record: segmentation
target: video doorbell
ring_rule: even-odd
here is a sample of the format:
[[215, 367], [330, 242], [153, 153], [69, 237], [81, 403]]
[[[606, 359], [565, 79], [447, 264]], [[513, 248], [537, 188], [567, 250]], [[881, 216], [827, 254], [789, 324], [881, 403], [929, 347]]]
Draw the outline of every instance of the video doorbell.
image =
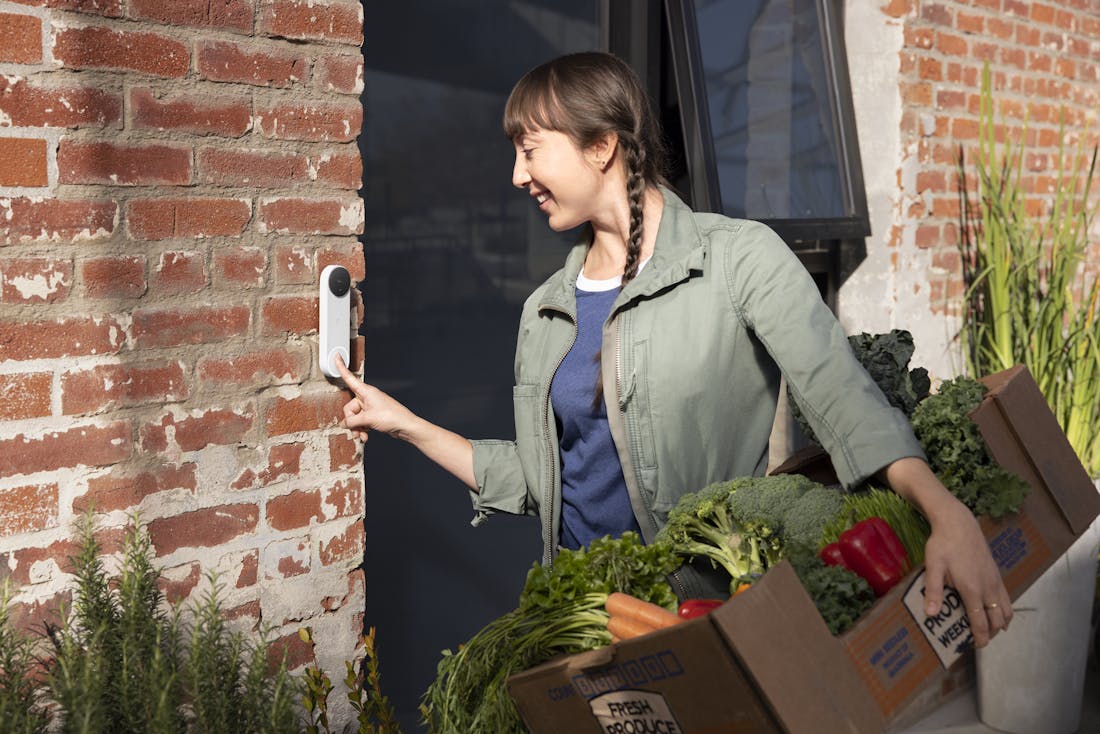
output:
[[333, 358], [339, 354], [345, 365], [349, 365], [350, 329], [350, 299], [351, 281], [349, 270], [339, 265], [329, 265], [322, 271], [320, 279], [319, 340], [319, 359], [322, 373], [330, 377], [341, 377]]

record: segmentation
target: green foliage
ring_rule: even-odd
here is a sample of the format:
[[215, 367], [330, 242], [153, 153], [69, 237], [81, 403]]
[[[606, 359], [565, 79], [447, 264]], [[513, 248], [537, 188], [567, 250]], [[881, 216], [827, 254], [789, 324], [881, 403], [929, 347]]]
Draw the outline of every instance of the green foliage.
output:
[[[1100, 277], [1086, 268], [1091, 224], [1099, 203], [1088, 203], [1097, 162], [1097, 147], [1089, 155], [1083, 146], [1068, 155], [1062, 133], [1050, 203], [1044, 216], [1033, 212], [1028, 201], [1033, 193], [1026, 190], [1023, 169], [1026, 147], [1006, 138], [998, 151], [989, 68], [987, 63], [982, 75], [979, 153], [969, 170], [961, 146], [958, 161], [960, 205], [960, 251], [966, 289], [960, 343], [968, 372], [976, 377], [1023, 364], [1027, 366], [1081, 460], [1092, 476], [1100, 476], [1100, 319]], [[976, 200], [970, 197], [974, 182], [978, 189]]]
[[827, 566], [813, 553], [803, 548], [791, 555], [790, 560], [803, 586], [814, 603], [830, 631], [835, 635], [847, 630], [875, 601], [875, 595], [869, 584], [855, 573], [841, 566]]
[[10, 630], [6, 594], [0, 607], [0, 718], [5, 731], [36, 733], [44, 730], [44, 710], [54, 712], [50, 730], [68, 734], [220, 734], [231, 731], [246, 734], [287, 734], [300, 731], [292, 684], [283, 663], [274, 672], [268, 669], [265, 637], [254, 643], [224, 626], [215, 577], [200, 604], [191, 611], [192, 625], [186, 626], [180, 608], [168, 606], [157, 584], [160, 572], [152, 565], [150, 540], [136, 519], [124, 542], [120, 572], [112, 579], [105, 570], [90, 513], [78, 522], [79, 552], [71, 559], [75, 580], [73, 614], [46, 628], [52, 650], [41, 679], [29, 664], [33, 643]]
[[925, 544], [930, 534], [930, 527], [926, 519], [908, 502], [893, 491], [868, 486], [865, 490], [845, 495], [843, 499], [844, 507], [840, 516], [826, 526], [821, 541], [823, 545], [837, 541], [841, 533], [859, 522], [871, 517], [879, 517], [886, 521], [894, 531], [905, 548], [911, 564], [915, 566], [923, 564]]
[[912, 425], [915, 434], [928, 456], [930, 466], [947, 488], [976, 514], [999, 518], [1018, 511], [1030, 487], [1023, 480], [998, 466], [990, 456], [977, 426], [967, 415], [980, 404], [986, 388], [974, 379], [962, 377], [942, 383], [938, 392], [921, 403], [912, 416]]
[[[877, 334], [861, 333], [847, 337], [854, 355], [883, 393], [890, 405], [902, 411], [906, 416], [910, 416], [919, 402], [929, 395], [930, 381], [926, 368], [907, 368], [915, 350], [913, 336], [909, 331], [894, 329], [887, 333]], [[815, 443], [820, 443], [798, 405], [789, 395], [789, 401], [792, 415], [807, 438]]]
[[41, 672], [35, 658], [35, 642], [12, 625], [9, 605], [13, 594], [10, 585], [6, 579], [0, 587], [0, 722], [4, 731], [13, 734], [46, 734], [50, 718], [43, 704], [38, 677]]
[[611, 638], [606, 628], [608, 617], [603, 607], [609, 593], [618, 590], [672, 609], [677, 600], [664, 578], [681, 564], [672, 548], [660, 542], [645, 547], [635, 533], [627, 533], [620, 539], [604, 538], [593, 542], [585, 551], [561, 551], [552, 567], [534, 566], [529, 573], [518, 608], [489, 623], [456, 651], [445, 650], [437, 668], [437, 677], [422, 698], [421, 713], [430, 731], [436, 734], [466, 734], [470, 732], [521, 733], [526, 731], [505, 685], [510, 676], [560, 654], [568, 654], [609, 644]]

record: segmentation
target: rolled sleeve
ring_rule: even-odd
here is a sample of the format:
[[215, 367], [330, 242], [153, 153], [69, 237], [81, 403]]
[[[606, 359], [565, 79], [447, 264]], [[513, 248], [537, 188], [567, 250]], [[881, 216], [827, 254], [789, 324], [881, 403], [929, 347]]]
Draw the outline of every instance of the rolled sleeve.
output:
[[477, 491], [469, 491], [475, 515], [471, 523], [475, 527], [481, 525], [491, 515], [499, 512], [516, 515], [528, 515], [527, 500], [527, 486], [514, 442], [501, 440], [475, 440], [470, 442], [473, 448], [473, 465]]

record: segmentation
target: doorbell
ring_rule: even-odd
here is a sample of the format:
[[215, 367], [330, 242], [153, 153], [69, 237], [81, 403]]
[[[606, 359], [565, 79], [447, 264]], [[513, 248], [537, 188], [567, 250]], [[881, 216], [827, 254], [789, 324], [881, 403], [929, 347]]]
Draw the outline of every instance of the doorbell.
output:
[[350, 361], [349, 349], [350, 343], [350, 300], [351, 280], [349, 271], [341, 265], [330, 265], [325, 267], [320, 276], [319, 343], [319, 359], [322, 372], [327, 376], [338, 378], [340, 375], [333, 358], [339, 355], [346, 366]]

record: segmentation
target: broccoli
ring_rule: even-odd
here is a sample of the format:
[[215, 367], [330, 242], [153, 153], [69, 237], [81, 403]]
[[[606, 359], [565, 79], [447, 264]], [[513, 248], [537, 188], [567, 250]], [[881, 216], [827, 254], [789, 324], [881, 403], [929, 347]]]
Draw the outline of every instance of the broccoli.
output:
[[728, 502], [737, 485], [737, 480], [712, 484], [696, 492], [685, 495], [670, 512], [665, 527], [658, 533], [657, 540], [669, 542], [680, 555], [708, 558], [716, 567], [721, 566], [733, 579], [733, 589], [742, 578], [762, 574], [765, 569], [757, 549], [742, 542], [742, 529], [731, 514]]
[[742, 583], [763, 574], [769, 567], [779, 562], [791, 548], [805, 548], [814, 553], [818, 549], [825, 525], [841, 514], [844, 506], [841, 492], [827, 488], [800, 475], [778, 475], [767, 477], [746, 477], [711, 485], [695, 493], [686, 495], [670, 513], [667, 524], [657, 538], [670, 542], [681, 555], [709, 558], [716, 567], [721, 566], [731, 577], [731, 593]]

